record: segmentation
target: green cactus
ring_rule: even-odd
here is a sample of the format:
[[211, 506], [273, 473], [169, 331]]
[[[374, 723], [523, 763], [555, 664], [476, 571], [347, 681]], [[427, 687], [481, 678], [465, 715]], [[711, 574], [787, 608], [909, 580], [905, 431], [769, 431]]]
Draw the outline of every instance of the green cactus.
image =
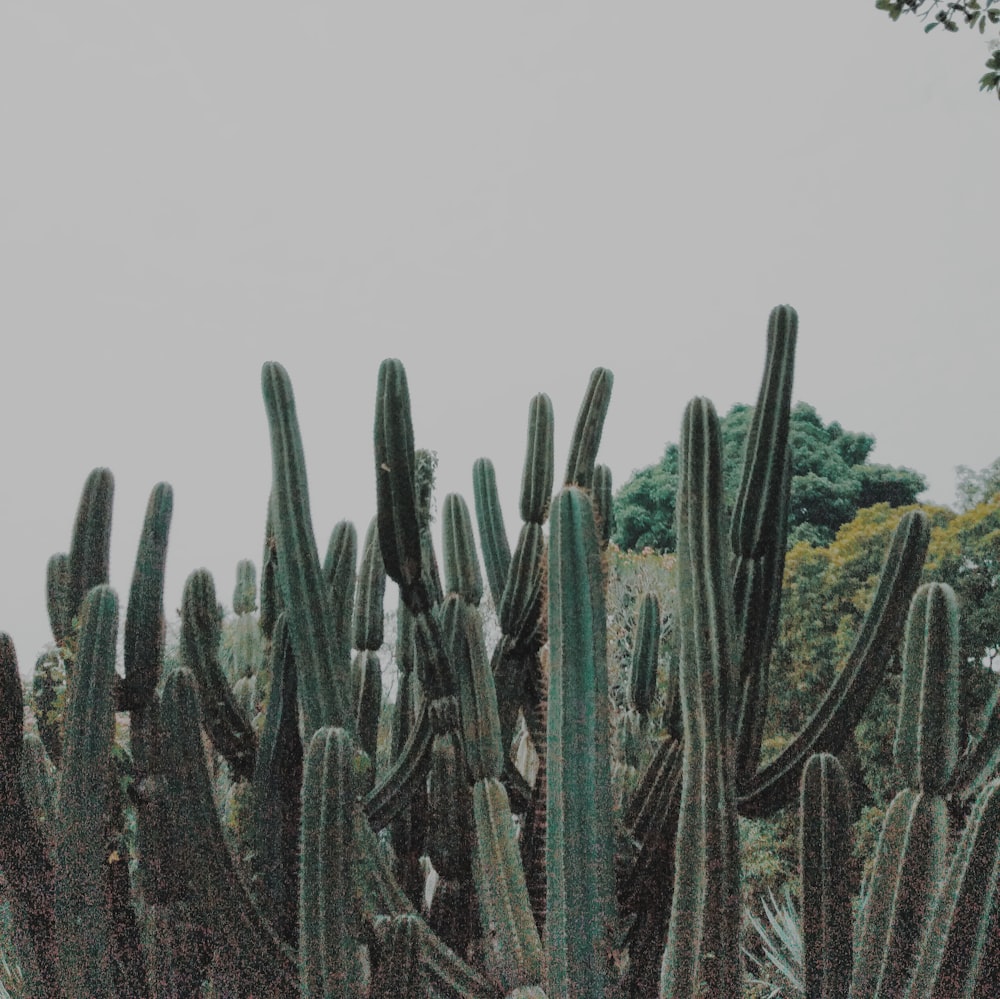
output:
[[511, 553], [500, 506], [493, 463], [487, 458], [479, 458], [473, 465], [474, 504], [484, 565], [494, 605], [498, 606], [509, 571]]
[[271, 514], [278, 550], [278, 579], [300, 675], [298, 688], [307, 740], [318, 728], [333, 724], [353, 728], [348, 695], [350, 661], [337, 657], [338, 645], [332, 624], [328, 590], [323, 578], [310, 515], [304, 455], [290, 380], [284, 367], [269, 361], [262, 369], [263, 394], [271, 432], [273, 479], [271, 498]]
[[662, 996], [688, 996], [739, 997], [743, 988], [739, 939], [740, 917], [740, 881], [734, 763], [729, 735], [738, 678], [734, 671], [735, 620], [721, 520], [722, 504], [721, 442], [718, 419], [711, 402], [698, 398], [687, 405], [682, 426], [681, 467], [677, 504], [678, 562], [681, 621], [680, 691], [683, 713], [684, 755], [673, 901], [660, 986]]
[[354, 836], [356, 804], [369, 759], [357, 749], [350, 735], [343, 729], [322, 728], [313, 735], [305, 756], [302, 796], [302, 824], [299, 961], [302, 997], [363, 997], [364, 989], [361, 910], [356, 888], [358, 859]]
[[603, 582], [592, 503], [582, 489], [569, 487], [558, 493], [551, 510], [551, 544], [548, 561], [550, 662], [548, 703], [546, 872], [548, 885], [546, 922], [547, 990], [552, 999], [589, 996], [603, 999], [614, 978], [609, 959], [614, 949], [617, 919], [613, 881], [614, 855], [610, 774], [609, 711]]
[[256, 609], [257, 590], [256, 567], [251, 560], [245, 559], [238, 562], [236, 572], [237, 579], [234, 591], [232, 604], [234, 613], [238, 615], [253, 613]]
[[55, 872], [55, 927], [59, 942], [59, 978], [68, 996], [112, 996], [111, 917], [107, 902], [109, 869], [106, 826], [111, 814], [111, 751], [114, 738], [114, 699], [113, 688], [118, 621], [118, 600], [113, 590], [103, 584], [90, 590], [82, 606], [79, 654], [69, 690], [63, 760], [59, 784], [54, 854]]
[[806, 995], [818, 999], [842, 999], [849, 991], [853, 960], [851, 916], [851, 885], [844, 873], [849, 864], [852, 850], [850, 819], [850, 788], [843, 767], [834, 755], [823, 753], [810, 757], [803, 771], [801, 789], [800, 869], [802, 884], [802, 926]]
[[958, 758], [958, 708], [960, 687], [957, 601], [950, 587], [934, 582], [919, 587], [910, 604], [902, 656], [903, 680], [894, 750], [896, 768], [906, 787], [893, 799], [884, 821], [870, 881], [863, 900], [859, 924], [859, 947], [851, 985], [851, 998], [900, 996], [913, 971], [934, 893], [945, 877], [948, 830], [947, 804], [944, 794]]
[[206, 724], [216, 748], [226, 758], [236, 779], [243, 780], [253, 776], [257, 741], [248, 717], [237, 702], [219, 663], [220, 623], [213, 578], [207, 570], [201, 569], [191, 573], [186, 582], [183, 594], [181, 614], [181, 663], [192, 671], [201, 689]]

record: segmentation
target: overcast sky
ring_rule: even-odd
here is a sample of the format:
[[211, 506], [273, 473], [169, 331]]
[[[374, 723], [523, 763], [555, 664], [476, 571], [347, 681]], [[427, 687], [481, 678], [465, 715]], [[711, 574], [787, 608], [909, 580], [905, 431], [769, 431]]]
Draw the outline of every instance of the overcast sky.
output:
[[396, 355], [407, 367], [417, 444], [439, 451], [439, 492], [471, 493], [471, 464], [480, 455], [492, 457], [509, 526], [514, 531], [529, 398], [544, 389], [554, 401], [559, 469], [590, 369], [612, 368], [615, 386], [601, 453], [617, 484], [660, 457], [692, 395], [709, 395], [721, 412], [757, 394], [769, 308], [788, 301], [801, 315], [795, 395], [846, 427], [876, 435], [874, 460], [910, 466], [928, 475], [930, 500], [953, 502], [955, 465], [985, 466], [998, 456], [997, 214], [1000, 102], [975, 89], [989, 50], [978, 33], [923, 35], [919, 22], [893, 24], [867, 0], [844, 3], [450, 3], [54, 2], [0, 1], [0, 336], [3, 342], [0, 627], [13, 635], [25, 673], [46, 641], [45, 566], [51, 553], [67, 550], [81, 486], [91, 468], [108, 465], [116, 478], [111, 581], [125, 601], [148, 493], [162, 479], [176, 490], [168, 560], [167, 610], [172, 616], [188, 573], [206, 565], [229, 606], [239, 558], [260, 559], [271, 466], [259, 371], [264, 360], [281, 360], [292, 378], [308, 461], [314, 523], [321, 553], [335, 522], [349, 517], [362, 535], [375, 508], [371, 432], [378, 361]]

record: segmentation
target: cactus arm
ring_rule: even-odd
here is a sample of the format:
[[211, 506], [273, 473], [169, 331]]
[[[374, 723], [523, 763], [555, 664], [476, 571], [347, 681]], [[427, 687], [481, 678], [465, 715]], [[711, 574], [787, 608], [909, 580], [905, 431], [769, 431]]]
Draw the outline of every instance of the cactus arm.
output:
[[111, 996], [113, 992], [110, 948], [111, 922], [107, 901], [109, 872], [106, 839], [110, 817], [111, 750], [114, 739], [114, 702], [113, 687], [118, 620], [118, 600], [113, 590], [104, 585], [93, 588], [84, 599], [81, 615], [80, 648], [68, 698], [63, 764], [58, 793], [55, 856], [56, 889], [55, 916], [59, 945], [59, 972], [63, 987], [69, 996]]
[[591, 492], [598, 532], [600, 546], [602, 550], [608, 546], [612, 529], [612, 516], [613, 512], [612, 499], [613, 492], [611, 471], [605, 464], [596, 464], [594, 471]]
[[378, 652], [384, 641], [384, 618], [383, 609], [386, 584], [386, 574], [379, 545], [377, 519], [372, 519], [367, 530], [358, 577], [353, 622], [353, 644], [356, 649]]
[[310, 513], [304, 454], [291, 385], [287, 372], [279, 363], [266, 362], [262, 370], [262, 388], [270, 428], [273, 471], [271, 514], [278, 550], [278, 577], [296, 659], [301, 675], [298, 687], [303, 718], [304, 738], [309, 739], [315, 730], [329, 724], [353, 727], [349, 706], [348, 687], [350, 662], [337, 660], [335, 639], [331, 632], [329, 595], [322, 573]]
[[298, 898], [290, 890], [298, 881], [298, 859], [303, 752], [298, 725], [297, 670], [288, 633], [287, 619], [283, 613], [276, 622], [272, 647], [272, 680], [253, 778], [255, 809], [253, 831], [257, 867], [276, 931], [285, 942], [291, 944], [297, 935]]
[[473, 813], [476, 832], [473, 865], [483, 927], [494, 938], [487, 960], [500, 984], [507, 991], [517, 986], [541, 982], [544, 974], [542, 945], [531, 911], [524, 874], [518, 852], [507, 793], [497, 778], [483, 778], [473, 785]]
[[409, 394], [405, 371], [401, 362], [395, 359], [385, 359], [379, 367], [374, 430], [378, 517], [380, 545], [387, 573], [415, 603], [411, 608], [416, 614], [430, 605], [422, 580], [422, 554], [415, 481], [416, 464]]
[[41, 979], [40, 983], [44, 996], [56, 999], [63, 994], [57, 976], [58, 964], [53, 903], [55, 883], [53, 865], [34, 812], [26, 800], [21, 779], [24, 715], [23, 697], [14, 645], [9, 635], [0, 632], [0, 869], [7, 885], [17, 924], [23, 928]]
[[363, 888], [368, 918], [374, 920], [376, 912], [387, 913], [391, 916], [410, 914], [420, 926], [421, 958], [436, 983], [446, 988], [450, 994], [469, 999], [500, 999], [497, 990], [477, 971], [465, 962], [440, 940], [415, 913], [413, 906], [393, 875], [371, 826], [363, 816], [359, 816], [356, 834], [363, 870]]
[[78, 614], [83, 600], [92, 587], [107, 583], [109, 579], [110, 539], [114, 481], [111, 471], [105, 467], [92, 470], [85, 483], [77, 512], [69, 554], [70, 608], [71, 617]]
[[51, 631], [56, 644], [63, 647], [72, 632], [72, 621], [76, 612], [71, 606], [71, 590], [69, 554], [65, 553], [58, 553], [51, 556], [47, 564], [46, 577], [47, 607]]
[[358, 850], [354, 840], [356, 799], [368, 758], [358, 752], [350, 735], [344, 729], [324, 728], [314, 733], [305, 755], [302, 794], [302, 822], [299, 924], [300, 930], [299, 957], [302, 999], [358, 999], [362, 996], [361, 911], [354, 889]]
[[528, 436], [520, 495], [520, 515], [525, 523], [544, 523], [551, 503], [554, 478], [554, 417], [551, 399], [544, 393], [540, 393], [531, 400], [529, 407]]
[[740, 692], [735, 717], [737, 778], [740, 788], [753, 776], [759, 766], [764, 717], [766, 713], [769, 660], [777, 632], [787, 534], [788, 504], [791, 476], [791, 456], [789, 448], [789, 425], [798, 315], [790, 306], [778, 306], [772, 310], [768, 323], [765, 369], [747, 440], [744, 466], [732, 521], [731, 540], [734, 557], [734, 592], [739, 636]]
[[156, 798], [157, 808], [153, 813], [161, 826], [156, 832], [158, 856], [146, 861], [157, 863], [167, 872], [177, 897], [190, 903], [193, 920], [209, 935], [215, 946], [217, 989], [226, 994], [263, 995], [292, 999], [299, 994], [293, 959], [253, 902], [236, 869], [224, 841], [207, 768], [201, 734], [202, 713], [197, 684], [191, 672], [182, 666], [168, 674], [161, 696], [160, 770], [147, 794]]
[[335, 525], [331, 533], [322, 569], [323, 575], [329, 589], [330, 615], [330, 631], [334, 649], [334, 660], [339, 663], [351, 663], [352, 632], [357, 556], [357, 532], [352, 522], [343, 519]]
[[456, 593], [468, 604], [478, 607], [483, 595], [482, 578], [476, 554], [469, 510], [463, 498], [456, 493], [449, 493], [444, 500], [442, 518], [445, 588], [446, 593]]
[[565, 478], [565, 485], [576, 485], [588, 491], [592, 485], [596, 458], [610, 401], [613, 379], [611, 370], [599, 367], [592, 371], [576, 422], [570, 447]]
[[646, 592], [641, 599], [635, 632], [627, 696], [629, 706], [645, 716], [650, 711], [655, 693], [661, 628], [659, 601], [655, 593]]
[[802, 926], [806, 995], [813, 999], [842, 999], [848, 992], [853, 962], [850, 883], [844, 872], [850, 861], [852, 842], [850, 823], [850, 790], [846, 775], [837, 758], [829, 754], [816, 754], [810, 758], [803, 770], [801, 789], [800, 869], [802, 884]]
[[860, 718], [883, 677], [888, 663], [899, 641], [909, 602], [918, 584], [929, 539], [929, 522], [921, 510], [906, 513], [897, 528], [886, 556], [876, 593], [847, 662], [836, 678], [823, 701], [795, 739], [748, 783], [739, 801], [740, 814], [748, 817], [769, 815], [788, 804], [805, 762], [814, 752], [837, 752]]
[[256, 737], [249, 721], [240, 707], [225, 677], [218, 659], [220, 631], [219, 614], [213, 579], [208, 570], [200, 569], [190, 574], [184, 587], [181, 612], [181, 661], [196, 676], [201, 692], [201, 700], [205, 723], [215, 746], [232, 768], [235, 779], [246, 780], [252, 778], [256, 756]]
[[414, 725], [398, 757], [391, 768], [366, 797], [365, 811], [369, 821], [374, 829], [382, 829], [405, 806], [411, 793], [426, 777], [430, 763], [430, 752], [434, 733], [431, 725], [428, 706], [423, 700]]
[[552, 507], [548, 566], [550, 659], [548, 704], [546, 849], [547, 897], [546, 933], [547, 991], [555, 999], [571, 996], [603, 997], [613, 980], [608, 960], [614, 948], [616, 918], [613, 878], [612, 806], [610, 784], [609, 711], [603, 583], [592, 504], [584, 490], [570, 486], [558, 494]]
[[790, 306], [778, 306], [772, 310], [768, 324], [765, 371], [748, 435], [743, 473], [734, 509], [732, 528], [733, 552], [746, 557], [759, 558], [768, 546], [776, 542], [783, 548], [783, 539], [787, 532], [785, 522], [778, 518], [787, 486], [785, 482], [795, 348], [797, 336], [797, 313]]
[[715, 409], [706, 399], [694, 399], [686, 409], [682, 427], [680, 487], [677, 501], [678, 555], [681, 632], [680, 685], [684, 730], [684, 758], [672, 909], [660, 983], [660, 996], [693, 996], [705, 981], [706, 994], [717, 998], [742, 995], [742, 973], [739, 942], [740, 906], [739, 867], [734, 765], [728, 740], [727, 709], [734, 690], [734, 616], [731, 587], [726, 573], [721, 519], [722, 505], [721, 438]]
[[504, 525], [497, 488], [493, 463], [487, 458], [478, 458], [473, 467], [473, 493], [481, 548], [488, 581], [494, 605], [498, 606], [508, 574], [511, 557], [511, 552]]
[[156, 692], [162, 666], [165, 620], [163, 602], [167, 540], [172, 516], [173, 492], [169, 484], [161, 482], [153, 488], [149, 498], [139, 544], [126, 613], [124, 640], [125, 702], [130, 714], [130, 746], [136, 769], [136, 782], [141, 781], [149, 772], [155, 749], [154, 745]]

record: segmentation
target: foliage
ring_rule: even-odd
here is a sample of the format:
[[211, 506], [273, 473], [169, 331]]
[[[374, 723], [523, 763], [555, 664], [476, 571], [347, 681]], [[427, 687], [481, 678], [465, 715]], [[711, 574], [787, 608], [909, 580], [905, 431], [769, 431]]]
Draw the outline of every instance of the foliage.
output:
[[977, 471], [968, 466], [960, 465], [956, 467], [956, 489], [959, 510], [964, 512], [981, 503], [987, 502], [1000, 492], [1000, 458], [998, 458], [986, 468]]
[[[859, 509], [883, 502], [896, 506], [910, 505], [927, 486], [922, 475], [908, 468], [868, 463], [875, 441], [873, 435], [846, 431], [837, 421], [825, 424], [812, 406], [801, 402], [792, 407], [788, 439], [792, 450], [792, 475], [788, 522], [791, 542], [804, 540], [816, 545], [829, 543], [841, 525], [851, 520]], [[673, 551], [676, 547], [674, 520], [678, 465], [678, 446], [670, 443], [659, 463], [637, 472], [618, 490], [614, 500], [615, 542], [623, 549]], [[723, 478], [727, 509], [732, 509], [743, 466], [743, 455], [754, 407], [738, 403], [721, 420], [723, 448]]]
[[780, 901], [770, 890], [767, 899], [761, 899], [764, 919], [760, 919], [752, 909], [747, 911], [747, 921], [756, 936], [743, 950], [750, 966], [749, 984], [763, 987], [763, 995], [770, 999], [798, 999], [805, 996], [804, 947], [798, 910], [789, 885], [782, 886]]
[[[984, 35], [988, 24], [992, 26], [1000, 23], [1000, 0], [876, 0], [875, 8], [886, 12], [893, 21], [898, 21], [903, 14], [915, 14], [925, 25], [924, 30], [927, 34], [942, 25], [946, 32], [959, 32], [960, 22]], [[980, 91], [995, 91], [1000, 99], [1000, 47], [994, 40], [991, 44], [992, 53], [986, 64], [988, 72], [979, 79]], [[928, 21], [933, 13], [933, 20]]]

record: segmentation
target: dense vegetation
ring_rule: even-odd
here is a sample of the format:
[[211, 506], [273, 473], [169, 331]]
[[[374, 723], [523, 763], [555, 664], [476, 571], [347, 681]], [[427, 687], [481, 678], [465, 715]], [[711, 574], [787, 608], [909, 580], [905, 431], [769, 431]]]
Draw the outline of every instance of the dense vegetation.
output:
[[[314, 996], [509, 999], [776, 995], [933, 996], [988, 993], [999, 958], [1000, 870], [1000, 688], [980, 660], [991, 657], [997, 509], [988, 502], [963, 513], [877, 503], [840, 530], [827, 547], [788, 542], [792, 501], [791, 386], [798, 317], [785, 305], [772, 311], [759, 404], [743, 414], [744, 457], [727, 505], [723, 428], [709, 400], [692, 399], [681, 426], [676, 493], [676, 556], [617, 551], [610, 543], [612, 492], [608, 470], [596, 461], [613, 376], [596, 368], [585, 391], [560, 487], [556, 488], [551, 400], [531, 399], [517, 541], [507, 538], [491, 462], [481, 458], [472, 469], [475, 519], [459, 495], [444, 497], [440, 570], [428, 527], [434, 456], [415, 450], [405, 370], [393, 359], [379, 368], [374, 436], [377, 511], [361, 543], [353, 524], [336, 525], [322, 560], [312, 533], [302, 446], [288, 373], [271, 362], [261, 374], [272, 445], [273, 477], [260, 570], [241, 562], [228, 622], [206, 570], [192, 572], [185, 587], [176, 659], [165, 650], [162, 585], [173, 492], [163, 483], [152, 490], [125, 615], [123, 676], [116, 671], [118, 597], [107, 581], [113, 476], [99, 468], [85, 482], [69, 552], [50, 559], [47, 586], [55, 652], [40, 668], [27, 719], [12, 642], [0, 634], [0, 917], [8, 922], [0, 966], [20, 994], [45, 997]], [[386, 579], [399, 588], [393, 639], [395, 700], [390, 707], [383, 688]], [[770, 887], [773, 924], [752, 919]], [[961, 604], [972, 622], [960, 637]]]

